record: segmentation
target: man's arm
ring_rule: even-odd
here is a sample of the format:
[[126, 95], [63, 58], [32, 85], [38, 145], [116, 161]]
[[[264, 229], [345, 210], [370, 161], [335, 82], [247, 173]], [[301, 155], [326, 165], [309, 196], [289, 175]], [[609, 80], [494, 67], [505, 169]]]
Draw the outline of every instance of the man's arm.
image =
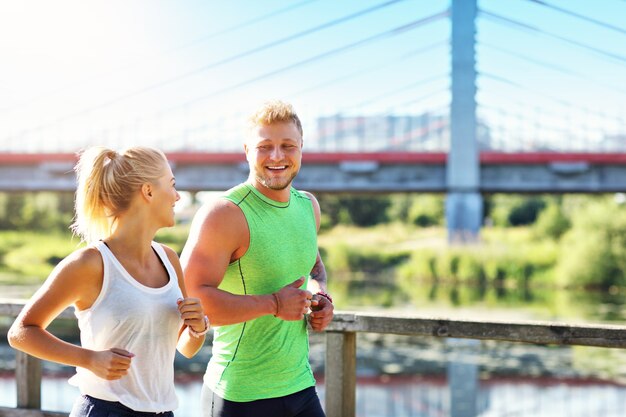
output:
[[[334, 313], [334, 307], [330, 299], [325, 297], [316, 295], [312, 303], [315, 309], [310, 315], [310, 324], [314, 331], [323, 331], [332, 320]], [[314, 294], [320, 292], [327, 293], [327, 276], [326, 271], [318, 249], [316, 261], [310, 273], [311, 278], [308, 289]], [[316, 227], [319, 232], [321, 217], [321, 211], [319, 203], [313, 195], [307, 192], [307, 196], [311, 199], [316, 222]]]
[[300, 320], [310, 304], [311, 293], [297, 289], [304, 282], [302, 277], [274, 294], [252, 295], [237, 295], [218, 289], [229, 264], [244, 255], [249, 245], [249, 232], [246, 220], [240, 209], [230, 201], [219, 199], [199, 210], [193, 221], [188, 239], [181, 255], [186, 287], [189, 295], [200, 299], [204, 310], [212, 325], [219, 326], [244, 322], [266, 315], [271, 314], [286, 320]]
[[310, 276], [313, 281], [309, 284], [309, 290], [314, 294], [320, 291], [327, 292], [327, 277], [325, 267], [321, 258], [321, 256], [318, 249], [316, 261], [310, 273]]

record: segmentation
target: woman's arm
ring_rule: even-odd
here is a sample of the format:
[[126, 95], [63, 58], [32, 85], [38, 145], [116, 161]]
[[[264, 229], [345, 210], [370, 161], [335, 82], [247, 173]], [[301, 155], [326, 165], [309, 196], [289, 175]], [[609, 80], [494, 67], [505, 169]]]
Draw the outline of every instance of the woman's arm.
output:
[[[182, 268], [178, 257], [174, 250], [164, 245], [162, 245], [166, 253], [176, 272], [179, 286], [183, 295], [183, 299], [178, 300], [178, 309], [184, 322], [179, 331], [177, 349], [184, 357], [191, 358], [201, 349], [205, 341], [205, 330], [208, 330], [209, 323], [205, 321], [205, 314], [199, 299], [195, 298], [188, 298], [185, 286]], [[197, 334], [201, 333], [203, 335], [195, 336], [188, 330], [190, 329]]]
[[46, 330], [48, 326], [63, 310], [72, 305], [81, 310], [91, 307], [101, 290], [103, 271], [102, 259], [96, 248], [86, 248], [74, 252], [57, 265], [43, 285], [30, 300], [18, 316], [8, 332], [8, 340], [12, 347], [39, 358], [67, 365], [82, 367], [88, 369], [100, 377], [111, 380], [120, 378], [127, 373], [133, 354], [124, 350], [115, 348], [105, 351], [93, 351], [61, 340]]

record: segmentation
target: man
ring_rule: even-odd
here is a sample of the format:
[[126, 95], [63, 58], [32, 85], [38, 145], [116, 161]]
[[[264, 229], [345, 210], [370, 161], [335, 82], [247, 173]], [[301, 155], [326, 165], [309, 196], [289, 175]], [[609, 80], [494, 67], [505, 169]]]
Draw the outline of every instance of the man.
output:
[[189, 296], [200, 298], [211, 323], [215, 326], [212, 356], [205, 375], [202, 397], [204, 416], [225, 416], [320, 417], [324, 416], [315, 388], [315, 383], [308, 359], [308, 337], [305, 315], [310, 309], [309, 322], [314, 331], [323, 331], [332, 320], [334, 308], [330, 297], [326, 293], [326, 274], [317, 245], [320, 216], [319, 204], [311, 194], [295, 190], [291, 185], [301, 166], [303, 139], [301, 122], [291, 106], [280, 101], [268, 102], [252, 116], [250, 133], [243, 146], [250, 169], [248, 181], [226, 192], [224, 196], [199, 210], [192, 224], [190, 235], [181, 257]]

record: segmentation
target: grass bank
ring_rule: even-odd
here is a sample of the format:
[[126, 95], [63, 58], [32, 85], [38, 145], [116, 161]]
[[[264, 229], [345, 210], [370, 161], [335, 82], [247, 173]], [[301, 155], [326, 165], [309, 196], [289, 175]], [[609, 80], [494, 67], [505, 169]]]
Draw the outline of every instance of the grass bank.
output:
[[[319, 245], [329, 272], [339, 277], [352, 272], [371, 273], [383, 273], [396, 270], [403, 276], [408, 278], [444, 281], [478, 282], [482, 280], [509, 285], [527, 285], [530, 281], [556, 284], [549, 273], [557, 257], [557, 245], [551, 241], [533, 241], [531, 230], [522, 228], [498, 229], [487, 229], [483, 231], [481, 243], [467, 246], [448, 246], [446, 239], [446, 230], [440, 227], [422, 228], [396, 223], [391, 223], [368, 228], [340, 225], [319, 235]], [[81, 246], [80, 242], [68, 232], [45, 233], [33, 232], [0, 231], [0, 283], [15, 284], [41, 282], [61, 259]], [[156, 240], [170, 246], [179, 253], [182, 251], [190, 226], [185, 224], [162, 230], [157, 234]]]
[[[79, 240], [68, 231], [64, 232], [4, 231], [0, 231], [0, 285], [31, 285], [43, 282], [57, 264], [65, 257], [73, 251], [84, 246]], [[189, 225], [178, 225], [174, 227], [161, 230], [157, 235], [156, 240], [170, 246], [179, 253], [181, 252], [187, 236]]]

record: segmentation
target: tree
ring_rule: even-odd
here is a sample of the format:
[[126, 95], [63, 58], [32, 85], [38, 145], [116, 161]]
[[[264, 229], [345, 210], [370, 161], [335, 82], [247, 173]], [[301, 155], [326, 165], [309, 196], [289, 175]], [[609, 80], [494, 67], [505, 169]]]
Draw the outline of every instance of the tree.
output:
[[572, 229], [561, 239], [561, 251], [558, 263], [559, 273], [568, 282], [585, 286], [594, 286], [606, 290], [614, 286], [622, 286], [626, 284], [626, 208], [608, 199], [593, 202], [586, 207], [575, 212], [572, 219]]
[[571, 222], [567, 216], [564, 213], [561, 206], [555, 203], [550, 203], [548, 207], [541, 212], [534, 226], [534, 231], [538, 237], [548, 237], [557, 240], [571, 227]]

